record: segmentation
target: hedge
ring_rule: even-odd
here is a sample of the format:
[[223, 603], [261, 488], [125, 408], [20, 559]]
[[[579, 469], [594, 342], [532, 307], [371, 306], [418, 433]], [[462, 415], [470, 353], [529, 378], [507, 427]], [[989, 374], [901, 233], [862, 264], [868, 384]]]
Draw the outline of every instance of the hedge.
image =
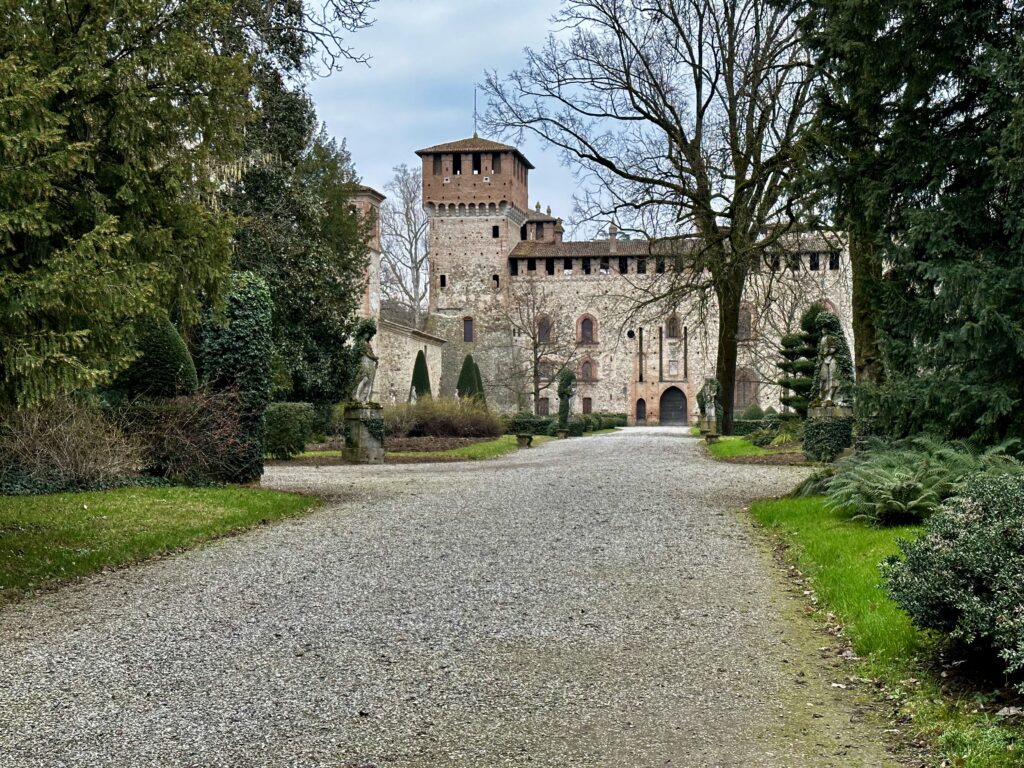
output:
[[265, 417], [265, 430], [264, 449], [266, 453], [276, 459], [289, 459], [303, 452], [307, 443], [311, 440], [318, 420], [314, 407], [308, 403], [279, 402], [271, 404], [267, 409]]
[[146, 319], [137, 324], [137, 346], [140, 356], [115, 379], [112, 389], [132, 399], [138, 396], [168, 398], [195, 393], [198, 385], [196, 368], [192, 357], [181, 336], [170, 320], [165, 317], [161, 319]]
[[803, 444], [805, 454], [811, 461], [832, 462], [847, 448], [852, 447], [853, 437], [853, 417], [843, 418], [821, 418], [811, 419], [806, 422], [804, 430]]

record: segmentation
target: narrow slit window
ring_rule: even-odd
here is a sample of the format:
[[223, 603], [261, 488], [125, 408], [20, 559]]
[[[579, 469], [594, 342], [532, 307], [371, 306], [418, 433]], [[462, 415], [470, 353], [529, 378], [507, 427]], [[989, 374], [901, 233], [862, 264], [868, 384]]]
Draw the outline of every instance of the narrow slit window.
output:
[[591, 262], [590, 258], [582, 258], [582, 270], [585, 275], [591, 275]]
[[520, 233], [520, 237], [521, 241], [527, 240], [527, 225], [525, 224], [521, 226]]
[[666, 268], [665, 259], [662, 257], [657, 257], [656, 262], [656, 273], [660, 274], [664, 274]]
[[840, 257], [838, 251], [832, 251], [829, 255], [829, 270], [835, 271], [839, 269], [840, 263]]
[[433, 175], [437, 176], [441, 175], [442, 171], [442, 159], [441, 155], [434, 155], [432, 160], [433, 164]]
[[513, 276], [517, 276], [519, 273], [519, 263], [517, 259], [510, 259], [510, 274]]
[[573, 264], [571, 258], [565, 258], [563, 261], [563, 265], [564, 273], [571, 274], [573, 270]]
[[459, 154], [454, 154], [453, 157], [452, 167], [452, 171], [453, 175], [457, 176], [461, 175], [462, 171], [462, 156]]
[[809, 254], [808, 266], [809, 270], [814, 271], [820, 271], [820, 254], [817, 252], [813, 252]]
[[441, 274], [439, 278], [439, 284], [441, 289], [447, 288], [447, 277], [445, 274]]
[[464, 326], [464, 342], [474, 342], [474, 322], [472, 317], [466, 317], [463, 322]]
[[535, 226], [535, 239], [539, 241], [543, 239], [544, 235], [544, 226], [543, 222], [538, 222]]
[[498, 274], [492, 274], [492, 288], [497, 291], [500, 287], [500, 278]]
[[600, 261], [600, 274], [605, 275], [609, 274], [610, 268], [610, 261], [608, 257], [602, 257]]
[[492, 238], [496, 239], [500, 237], [500, 225], [492, 225]]

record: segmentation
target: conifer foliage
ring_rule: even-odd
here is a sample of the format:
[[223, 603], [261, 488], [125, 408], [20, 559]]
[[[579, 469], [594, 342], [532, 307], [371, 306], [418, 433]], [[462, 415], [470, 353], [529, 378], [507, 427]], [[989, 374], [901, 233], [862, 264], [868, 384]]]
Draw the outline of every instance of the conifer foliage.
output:
[[783, 359], [777, 364], [783, 375], [778, 382], [779, 386], [789, 392], [781, 397], [781, 402], [791, 408], [803, 418], [806, 418], [814, 379], [820, 336], [817, 324], [817, 317], [824, 311], [820, 305], [814, 304], [804, 312], [800, 319], [800, 332], [784, 335], [781, 340], [781, 355]]
[[412, 380], [412, 387], [417, 398], [430, 397], [432, 394], [428, 368], [425, 354], [421, 349], [417, 354], [414, 365]]
[[467, 355], [464, 359], [457, 384], [457, 390], [460, 398], [472, 398], [484, 401], [485, 397], [482, 379], [479, 368], [472, 355]]

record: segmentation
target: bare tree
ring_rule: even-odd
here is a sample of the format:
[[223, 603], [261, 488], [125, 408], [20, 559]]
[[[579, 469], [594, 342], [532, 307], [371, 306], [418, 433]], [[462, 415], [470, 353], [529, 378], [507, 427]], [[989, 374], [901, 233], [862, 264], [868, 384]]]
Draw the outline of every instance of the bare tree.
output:
[[793, 169], [800, 163], [811, 87], [806, 58], [793, 23], [792, 8], [770, 0], [567, 0], [553, 21], [562, 31], [538, 50], [526, 50], [526, 65], [504, 80], [489, 72], [485, 86], [490, 98], [485, 124], [491, 131], [517, 139], [529, 131], [562, 151], [564, 159], [581, 173], [588, 191], [576, 202], [588, 218], [613, 218], [622, 228], [663, 240], [652, 245], [672, 258], [672, 276], [662, 293], [640, 303], [676, 302], [687, 294], [717, 308], [719, 324], [716, 370], [725, 409], [724, 430], [731, 431], [737, 352], [737, 331], [743, 287], [749, 274], [761, 267], [800, 213], [789, 186]]
[[503, 310], [502, 320], [509, 331], [511, 342], [518, 354], [508, 356], [510, 366], [506, 372], [509, 382], [525, 384], [524, 392], [531, 396], [535, 413], [541, 392], [555, 384], [561, 371], [576, 360], [580, 347], [573, 318], [539, 279], [526, 278], [516, 282], [510, 290], [509, 300]]
[[422, 172], [418, 169], [411, 169], [403, 164], [394, 168], [394, 176], [385, 188], [390, 197], [382, 205], [380, 219], [381, 245], [381, 287], [384, 297], [406, 309], [412, 318], [414, 326], [418, 328], [426, 309], [429, 284], [427, 242], [428, 220], [421, 204]]

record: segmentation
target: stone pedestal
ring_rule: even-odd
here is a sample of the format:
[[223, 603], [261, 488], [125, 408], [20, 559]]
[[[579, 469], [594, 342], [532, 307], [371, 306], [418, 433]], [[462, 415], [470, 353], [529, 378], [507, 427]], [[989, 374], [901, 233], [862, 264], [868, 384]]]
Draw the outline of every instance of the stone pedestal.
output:
[[516, 434], [517, 444], [520, 449], [530, 448], [532, 444], [533, 438], [532, 434]]
[[852, 407], [843, 405], [837, 405], [829, 403], [813, 406], [808, 407], [808, 419], [829, 419], [852, 418], [854, 414]]
[[345, 442], [344, 458], [355, 463], [379, 463], [384, 461], [384, 425], [381, 405], [374, 403], [354, 403], [346, 406], [344, 420]]

